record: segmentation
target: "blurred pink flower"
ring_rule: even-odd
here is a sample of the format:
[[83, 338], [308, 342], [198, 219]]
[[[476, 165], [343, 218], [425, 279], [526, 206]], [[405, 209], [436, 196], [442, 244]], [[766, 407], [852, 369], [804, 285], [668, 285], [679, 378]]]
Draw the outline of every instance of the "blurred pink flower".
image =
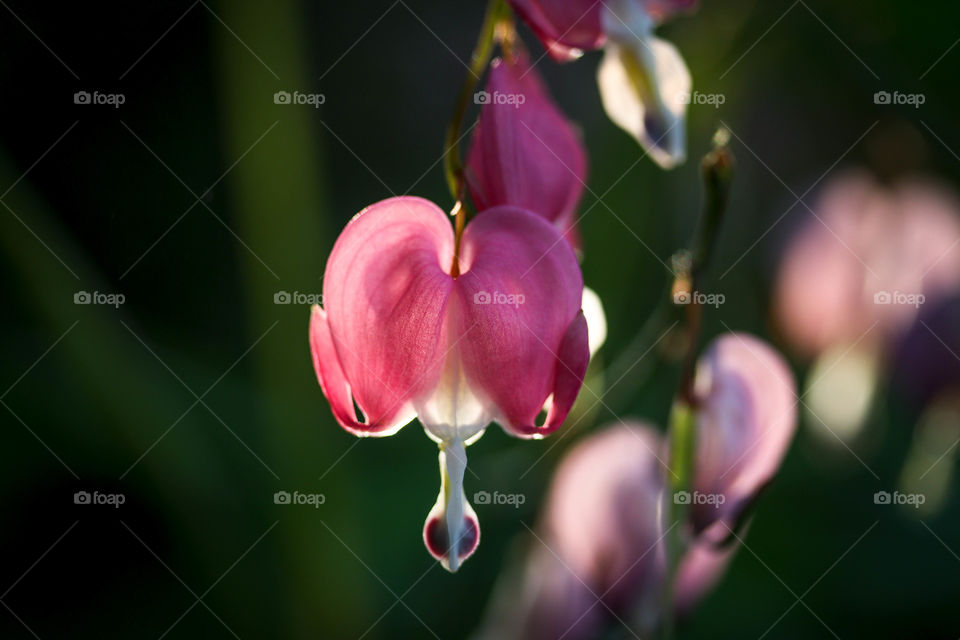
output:
[[[494, 207], [468, 224], [462, 238], [457, 278], [450, 274], [455, 236], [446, 215], [435, 204], [416, 197], [396, 197], [374, 204], [353, 218], [339, 237], [328, 260], [323, 285], [324, 308], [313, 306], [309, 338], [317, 377], [339, 424], [357, 436], [387, 436], [418, 416], [430, 437], [439, 443], [443, 487], [424, 528], [428, 549], [453, 571], [479, 542], [479, 526], [462, 489], [466, 446], [480, 437], [488, 424], [496, 419], [512, 436], [537, 439], [559, 428], [576, 398], [589, 359], [586, 323], [581, 312], [582, 277], [574, 255], [553, 226], [534, 214], [515, 207]], [[548, 412], [543, 425], [536, 424], [538, 413], [547, 405]]]
[[466, 175], [472, 197], [479, 212], [500, 205], [515, 205], [537, 213], [555, 224], [575, 248], [579, 245], [575, 221], [575, 213], [585, 187], [587, 167], [586, 153], [577, 133], [551, 99], [541, 78], [530, 65], [525, 53], [518, 52], [513, 58], [499, 59], [492, 63], [486, 87], [486, 98], [467, 158]]
[[898, 338], [913, 323], [921, 306], [960, 289], [960, 210], [955, 195], [942, 186], [926, 180], [903, 180], [891, 188], [881, 186], [865, 173], [851, 173], [834, 178], [824, 190], [813, 209], [818, 217], [811, 217], [788, 246], [780, 268], [776, 292], [776, 317], [787, 338], [806, 356], [814, 356], [834, 344], [855, 342], [876, 323], [876, 334], [885, 343]]
[[796, 423], [794, 382], [784, 360], [762, 341], [746, 334], [730, 333], [714, 341], [699, 362], [695, 387], [699, 402], [693, 495], [706, 496], [709, 501], [666, 495], [667, 444], [657, 431], [644, 423], [620, 424], [600, 429], [575, 446], [559, 464], [549, 489], [545, 513], [522, 574], [501, 582], [500, 597], [495, 600], [480, 637], [540, 639], [600, 637], [611, 616], [643, 633], [653, 631], [660, 623], [666, 574], [665, 539], [672, 526], [663, 520], [665, 500], [691, 504], [691, 521], [673, 524], [682, 527], [687, 545], [677, 569], [674, 586], [674, 614], [687, 615], [722, 575], [737, 545], [728, 544], [745, 511], [775, 474], [794, 434]]
[[694, 390], [700, 403], [697, 432], [697, 448], [693, 489], [703, 495], [722, 496], [721, 504], [693, 503], [691, 515], [695, 532], [717, 543], [727, 539], [745, 510], [774, 477], [796, 431], [798, 403], [793, 375], [783, 357], [766, 343], [750, 335], [739, 333], [727, 333], [715, 340], [699, 361]]

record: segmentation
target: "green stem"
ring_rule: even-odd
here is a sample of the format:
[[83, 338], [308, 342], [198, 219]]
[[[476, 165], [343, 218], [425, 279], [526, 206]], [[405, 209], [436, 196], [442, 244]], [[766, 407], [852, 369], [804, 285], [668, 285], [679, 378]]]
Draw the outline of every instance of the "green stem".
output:
[[469, 102], [493, 52], [497, 23], [509, 15], [509, 9], [503, 0], [490, 0], [485, 15], [478, 40], [471, 57], [471, 63], [458, 97], [452, 118], [447, 130], [445, 139], [444, 172], [450, 194], [455, 201], [461, 200], [463, 192], [463, 169], [460, 159], [459, 143], [463, 121]]
[[696, 414], [694, 408], [683, 400], [678, 398], [671, 411], [669, 430], [670, 450], [668, 486], [669, 490], [665, 499], [663, 523], [669, 529], [665, 538], [667, 570], [663, 593], [663, 638], [671, 638], [673, 633], [674, 617], [674, 586], [678, 567], [686, 549], [685, 526], [690, 506], [688, 501], [679, 499], [683, 494], [689, 496], [693, 482], [693, 472], [696, 437]]
[[[691, 299], [691, 304], [681, 307], [674, 303], [671, 295], [663, 295], [645, 323], [604, 374], [607, 379], [620, 381], [615, 388], [608, 390], [606, 403], [615, 409], [633, 395], [634, 391], [643, 387], [662, 362], [660, 358], [643, 358], [684, 315], [686, 319], [688, 345], [696, 341], [699, 331], [701, 309]], [[695, 251], [680, 251], [672, 259], [675, 278], [672, 290], [696, 291], [705, 270], [711, 260], [724, 210], [727, 204], [734, 157], [725, 146], [727, 134], [722, 128], [715, 136], [715, 147], [703, 160], [701, 168], [706, 191], [706, 200], [694, 241]], [[683, 366], [683, 379], [681, 386], [686, 396], [691, 397], [693, 365], [695, 361], [688, 356], [697, 352], [688, 346]]]
[[727, 204], [733, 168], [733, 156], [727, 148], [725, 129], [715, 135], [715, 148], [704, 157], [701, 165], [706, 194], [704, 209], [698, 227], [692, 251], [678, 252], [673, 258], [675, 277], [673, 292], [687, 292], [690, 297], [685, 309], [686, 319], [686, 349], [680, 383], [669, 421], [670, 452], [668, 485], [669, 491], [665, 499], [663, 523], [670, 530], [665, 539], [667, 571], [663, 595], [663, 638], [672, 638], [674, 623], [674, 586], [679, 565], [687, 546], [685, 523], [688, 519], [689, 501], [677, 499], [682, 495], [690, 496], [694, 478], [694, 464], [696, 444], [696, 415], [698, 401], [694, 389], [696, 362], [702, 324], [702, 308], [695, 295], [714, 250], [723, 213]]

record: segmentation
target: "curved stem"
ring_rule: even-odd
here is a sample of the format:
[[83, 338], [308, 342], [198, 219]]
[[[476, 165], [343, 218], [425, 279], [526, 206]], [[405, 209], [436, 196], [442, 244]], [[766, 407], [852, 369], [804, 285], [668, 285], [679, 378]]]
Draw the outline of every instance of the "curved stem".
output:
[[459, 93], [452, 118], [447, 129], [445, 140], [444, 171], [450, 194], [456, 200], [460, 200], [463, 190], [463, 169], [460, 161], [459, 144], [461, 136], [460, 132], [466, 111], [477, 84], [488, 63], [493, 51], [497, 23], [508, 15], [509, 10], [503, 0], [490, 0], [485, 15], [478, 40], [471, 57], [470, 68]]

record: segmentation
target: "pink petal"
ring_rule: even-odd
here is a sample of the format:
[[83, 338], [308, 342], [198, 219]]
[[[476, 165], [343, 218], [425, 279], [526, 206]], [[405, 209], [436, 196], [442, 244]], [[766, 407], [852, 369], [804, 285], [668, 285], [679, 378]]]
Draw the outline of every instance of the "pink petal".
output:
[[[577, 133], [552, 101], [539, 75], [530, 66], [526, 54], [518, 54], [515, 59], [497, 60], [492, 64], [486, 88], [491, 99], [482, 108], [467, 161], [466, 171], [472, 198], [480, 211], [499, 205], [514, 205], [528, 209], [555, 223], [565, 233], [576, 234], [574, 217], [583, 192], [586, 178], [586, 154]], [[514, 103], [495, 103], [498, 96], [511, 97]]]
[[[462, 337], [456, 343], [467, 380], [492, 404], [503, 427], [518, 437], [542, 437], [558, 428], [566, 416], [578, 392], [590, 356], [585, 322], [580, 313], [583, 282], [573, 251], [552, 225], [530, 212], [514, 207], [497, 207], [477, 216], [467, 227], [462, 240], [461, 275], [456, 282], [452, 312], [457, 335]], [[537, 417], [551, 393], [554, 399], [546, 424], [536, 426]]]
[[659, 596], [657, 582], [662, 571], [657, 565], [662, 562], [660, 504], [663, 488], [664, 467], [658, 459], [662, 450], [661, 438], [655, 430], [641, 422], [609, 427], [591, 435], [575, 447], [558, 467], [549, 492], [545, 522], [548, 542], [574, 574], [598, 594], [607, 593], [607, 604], [624, 599], [637, 606], [642, 592], [655, 599]]
[[698, 420], [696, 469], [694, 487], [700, 493], [723, 497], [721, 504], [703, 503], [693, 505], [692, 514], [695, 530], [701, 531], [716, 524], [708, 533], [714, 540], [728, 537], [742, 511], [772, 479], [779, 467], [795, 432], [797, 417], [797, 400], [795, 383], [788, 365], [780, 355], [764, 342], [747, 334], [731, 333], [716, 339], [698, 363], [696, 389], [701, 405]]
[[694, 540], [679, 563], [674, 585], [674, 605], [677, 616], [687, 616], [700, 601], [715, 585], [723, 575], [738, 546], [733, 544], [719, 549], [708, 542]]
[[509, 0], [510, 4], [517, 13], [531, 28], [554, 59], [561, 61], [576, 59], [582, 52], [599, 48], [604, 40], [600, 15], [602, 4], [601, 0]]
[[[454, 282], [446, 271], [452, 260], [453, 232], [445, 214], [434, 204], [415, 197], [402, 197], [385, 200], [364, 210], [349, 223], [337, 241], [328, 261], [324, 281], [324, 306], [327, 314], [313, 312], [311, 343], [318, 376], [341, 426], [358, 435], [390, 435], [414, 417], [412, 402], [435, 386], [442, 367], [446, 341], [445, 308]], [[354, 419], [350, 396], [366, 417], [362, 422]]]

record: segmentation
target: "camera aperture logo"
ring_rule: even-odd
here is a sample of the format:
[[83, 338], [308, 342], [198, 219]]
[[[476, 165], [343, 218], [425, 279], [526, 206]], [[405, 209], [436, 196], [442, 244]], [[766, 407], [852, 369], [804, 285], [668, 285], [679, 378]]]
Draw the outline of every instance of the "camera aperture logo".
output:
[[925, 495], [920, 493], [912, 494], [908, 494], [897, 491], [890, 492], [886, 491], [879, 491], [874, 494], [874, 503], [880, 505], [904, 505], [913, 506], [916, 510], [925, 503], [926, 499]]
[[926, 102], [925, 94], [921, 93], [903, 93], [899, 91], [890, 92], [881, 90], [874, 93], [874, 104], [879, 105], [906, 105], [918, 108]]
[[126, 100], [124, 93], [104, 93], [97, 91], [90, 92], [82, 90], [74, 93], [73, 98], [74, 104], [81, 105], [105, 105], [119, 108]]
[[297, 291], [291, 292], [283, 291], [279, 291], [274, 294], [274, 304], [280, 304], [284, 305], [295, 304], [299, 305], [304, 304], [309, 305], [318, 304], [322, 305], [322, 293], [306, 293]]
[[302, 93], [298, 91], [289, 92], [281, 90], [275, 93], [273, 97], [274, 104], [281, 105], [308, 105], [316, 108], [325, 103], [325, 95], [321, 93]]
[[516, 308], [525, 303], [525, 298], [524, 294], [507, 294], [496, 291], [492, 293], [485, 291], [480, 291], [474, 294], [473, 300], [474, 304], [481, 305], [508, 305]]
[[90, 492], [81, 490], [74, 493], [73, 498], [74, 505], [99, 505], [111, 506], [118, 508], [125, 503], [127, 497], [122, 493], [104, 493], [97, 491]]
[[726, 498], [724, 494], [704, 493], [697, 491], [692, 492], [684, 491], [679, 491], [674, 494], [674, 503], [678, 505], [710, 505], [717, 509], [726, 502]]
[[490, 92], [483, 90], [474, 93], [474, 103], [480, 105], [509, 105], [518, 108], [526, 102], [526, 95], [519, 93], [515, 94], [509, 93], [502, 93], [498, 91]]
[[881, 305], [907, 305], [919, 308], [925, 301], [925, 296], [920, 293], [906, 293], [898, 291], [891, 292], [887, 291], [879, 291], [874, 294], [874, 304]]
[[316, 509], [321, 505], [325, 503], [325, 495], [320, 493], [303, 493], [299, 491], [287, 492], [289, 491], [279, 491], [274, 494], [273, 498], [274, 504], [281, 505], [306, 505], [311, 506]]
[[473, 497], [473, 503], [477, 505], [508, 505], [518, 509], [525, 502], [525, 495], [518, 493], [512, 494], [495, 491], [492, 493], [485, 491], [477, 491]]
[[77, 291], [73, 296], [74, 304], [81, 305], [88, 305], [92, 304], [113, 306], [117, 308], [125, 303], [125, 295], [120, 293], [104, 293], [97, 291], [92, 292], [82, 291]]
[[725, 303], [725, 295], [712, 293], [708, 294], [698, 291], [676, 291], [673, 295], [673, 300], [674, 304], [681, 305], [696, 304], [713, 306], [717, 308]]

